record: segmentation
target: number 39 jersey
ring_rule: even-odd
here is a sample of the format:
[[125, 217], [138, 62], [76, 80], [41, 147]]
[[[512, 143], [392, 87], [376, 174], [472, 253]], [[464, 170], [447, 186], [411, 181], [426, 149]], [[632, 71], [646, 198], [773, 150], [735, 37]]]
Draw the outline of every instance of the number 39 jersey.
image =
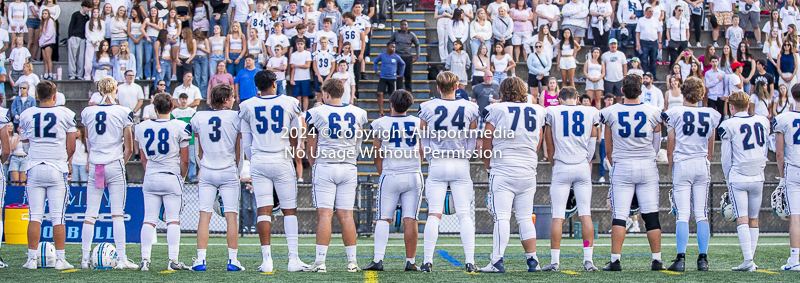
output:
[[287, 162], [291, 158], [285, 151], [291, 148], [289, 136], [292, 129], [298, 128], [300, 123], [298, 116], [301, 111], [300, 105], [298, 100], [285, 95], [256, 96], [242, 103], [238, 114], [241, 121], [241, 133], [251, 133], [252, 137], [250, 148], [252, 154], [251, 163], [255, 164], [262, 163], [276, 163]]
[[81, 121], [86, 127], [88, 148], [90, 149], [89, 160], [90, 164], [104, 165], [123, 158], [124, 128], [133, 126], [133, 113], [129, 108], [119, 105], [104, 105], [87, 106], [81, 113]]
[[613, 146], [612, 158], [614, 161], [627, 160], [655, 160], [656, 153], [653, 149], [652, 141], [654, 128], [658, 126], [662, 121], [661, 110], [654, 106], [642, 103], [633, 105], [618, 103], [601, 110], [600, 113], [600, 122], [610, 127], [612, 132]]
[[705, 107], [679, 106], [670, 109], [665, 112], [663, 117], [668, 129], [675, 131], [675, 145], [673, 153], [673, 162], [677, 162], [697, 158], [707, 158], [708, 154], [708, 142], [713, 132], [717, 128], [720, 118], [720, 114], [712, 108]]
[[180, 176], [180, 148], [187, 147], [191, 138], [191, 127], [185, 122], [178, 120], [171, 120], [159, 119], [145, 121], [135, 126], [135, 138], [147, 159], [146, 170], [145, 175], [163, 172]]
[[191, 122], [192, 131], [197, 134], [203, 154], [203, 156], [199, 163], [202, 167], [212, 169], [224, 169], [236, 166], [235, 159], [235, 150], [237, 137], [240, 131], [240, 119], [237, 113], [231, 110], [208, 110], [199, 112], [192, 117]]
[[[474, 148], [468, 148], [468, 138], [462, 133], [459, 137], [452, 132], [457, 131], [468, 131], [471, 123], [480, 116], [477, 104], [463, 99], [448, 100], [442, 99], [432, 99], [421, 104], [418, 113], [420, 119], [426, 122], [429, 131], [443, 131], [454, 137], [439, 137], [424, 138], [425, 143], [423, 147], [430, 147], [423, 150], [427, 152], [448, 152], [467, 151], [474, 150]], [[460, 158], [470, 158], [468, 154]]]
[[501, 174], [507, 176], [519, 177], [535, 175], [537, 164], [537, 148], [541, 139], [541, 129], [545, 122], [545, 109], [539, 105], [519, 102], [502, 102], [487, 106], [484, 110], [484, 120], [495, 127], [495, 133], [502, 133], [502, 136], [495, 136], [492, 140], [493, 151], [498, 152], [502, 155], [492, 155], [490, 162], [493, 174]]
[[594, 107], [578, 105], [559, 105], [546, 108], [546, 124], [550, 125], [555, 149], [554, 159], [567, 164], [578, 164], [586, 162], [589, 155], [588, 148], [588, 141], [591, 136], [593, 127], [599, 125], [599, 111]]
[[788, 111], [776, 116], [775, 122], [773, 126], [774, 132], [783, 133], [784, 137], [784, 145], [785, 149], [784, 153], [784, 157], [785, 162], [796, 167], [800, 167], [800, 112], [794, 111]]
[[362, 125], [368, 122], [366, 111], [353, 105], [335, 106], [325, 104], [308, 110], [306, 120], [309, 129], [315, 131], [308, 134], [317, 133], [317, 147], [315, 155], [317, 162], [326, 163], [335, 163], [339, 162], [348, 163], [355, 165], [358, 156], [363, 135], [361, 131]]
[[764, 181], [763, 172], [767, 160], [766, 157], [767, 150], [766, 143], [766, 138], [769, 133], [769, 120], [763, 116], [748, 116], [746, 112], [739, 112], [729, 119], [722, 122], [718, 129], [719, 134], [722, 141], [721, 158], [722, 167], [728, 182], [741, 182]]
[[53, 166], [61, 172], [68, 173], [66, 143], [67, 133], [76, 132], [76, 128], [75, 113], [65, 107], [32, 107], [27, 109], [20, 114], [20, 124], [19, 126], [22, 140], [28, 140], [30, 145], [28, 152], [26, 171], [36, 165], [43, 163]]
[[390, 174], [415, 173], [421, 172], [421, 159], [419, 155], [419, 136], [417, 135], [420, 122], [419, 118], [407, 115], [405, 116], [387, 116], [374, 120], [371, 124], [373, 137], [381, 141], [381, 150], [385, 152], [392, 152], [384, 156], [383, 163], [383, 175]]

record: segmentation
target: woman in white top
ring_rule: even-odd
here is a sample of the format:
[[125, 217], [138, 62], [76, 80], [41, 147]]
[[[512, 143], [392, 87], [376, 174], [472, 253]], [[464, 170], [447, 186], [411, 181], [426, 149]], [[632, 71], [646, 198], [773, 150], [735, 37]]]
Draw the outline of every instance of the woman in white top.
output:
[[491, 59], [492, 67], [494, 74], [493, 80], [499, 85], [502, 81], [508, 77], [508, 71], [511, 70], [512, 72], [512, 76], [515, 76], [514, 72], [516, 64], [511, 57], [510, 54], [506, 53], [503, 44], [498, 42], [496, 43], [494, 48], [495, 52]]
[[145, 19], [143, 15], [141, 14], [139, 9], [132, 9], [130, 15], [127, 25], [128, 44], [134, 56], [137, 63], [135, 69], [137, 78], [144, 78], [143, 68], [145, 60], [144, 55], [146, 32], [146, 26], [143, 24]]
[[572, 35], [570, 28], [565, 28], [562, 32], [558, 48], [557, 65], [557, 69], [561, 72], [562, 82], [562, 88], [568, 86], [574, 87], [574, 74], [577, 66], [575, 57], [581, 48], [578, 42]]
[[553, 0], [542, 0], [544, 1], [539, 1], [539, 5], [535, 5], [535, 11], [538, 18], [537, 24], [540, 33], [542, 29], [541, 26], [546, 25], [550, 28], [550, 31], [558, 31], [558, 21], [561, 15], [559, 7], [553, 4]]
[[159, 59], [155, 55], [155, 49], [154, 45], [160, 30], [164, 28], [164, 24], [162, 19], [158, 17], [158, 8], [152, 7], [149, 11], [150, 16], [145, 19], [144, 23], [146, 36], [144, 43], [144, 72], [143, 77], [151, 80], [155, 80], [155, 65], [158, 65]]
[[[786, 0], [785, 6], [780, 9], [780, 17], [782, 21], [783, 27], [788, 27], [788, 25], [793, 24], [797, 27], [798, 21], [798, 17], [800, 17], [800, 14], [796, 5], [796, 0]], [[796, 29], [794, 32], [797, 33]]]
[[[100, 9], [92, 9], [90, 19], [87, 23], [85, 29], [86, 44], [85, 49], [85, 58], [93, 58], [95, 53], [99, 47], [100, 43], [105, 40], [105, 23], [101, 17]], [[92, 68], [92, 64], [91, 60], [85, 60], [84, 69], [84, 80], [88, 80], [91, 78]]]
[[27, 181], [26, 170], [27, 153], [26, 151], [27, 143], [22, 142], [21, 135], [13, 129], [16, 127], [7, 127], [9, 132], [9, 146], [11, 154], [9, 161], [9, 166], [8, 170], [10, 173], [11, 185], [22, 185]]
[[171, 0], [148, 0], [148, 4], [150, 8], [155, 8], [158, 3], [161, 8], [158, 9], [158, 18], [160, 18], [165, 21], [168, 14], [169, 10], [171, 6]]
[[113, 18], [115, 14], [112, 6], [110, 3], [106, 3], [103, 7], [102, 9], [101, 18], [104, 22], [105, 32], [105, 40], [110, 42], [111, 38], [111, 21]]
[[26, 22], [28, 15], [28, 11], [27, 4], [22, 2], [22, 0], [16, 0], [8, 4], [7, 9], [8, 10], [6, 14], [9, 23], [9, 27], [8, 31], [10, 35], [10, 42], [14, 43], [17, 37], [25, 37], [25, 35], [28, 31], [26, 24]]
[[660, 3], [660, 0], [647, 0], [643, 5], [643, 10], [644, 10], [649, 7], [653, 7], [653, 17], [657, 19], [658, 19], [659, 22], [663, 23], [666, 17], [665, 6], [663, 3]]
[[41, 0], [30, 0], [27, 4], [28, 11], [27, 12], [27, 16], [28, 16], [26, 24], [28, 29], [28, 36], [27, 47], [32, 55], [32, 60], [38, 59], [39, 45], [39, 38], [41, 35], [41, 23], [40, 18], [39, 11], [41, 4]]
[[586, 78], [586, 94], [597, 101], [599, 101], [603, 95], [604, 87], [605, 68], [604, 61], [600, 59], [601, 54], [601, 49], [595, 46], [592, 50], [590, 59], [585, 62], [583, 69], [584, 74]]
[[74, 153], [69, 161], [70, 165], [71, 183], [72, 186], [87, 186], [86, 182], [88, 182], [88, 151], [86, 145], [86, 128], [82, 125], [77, 126], [78, 134], [76, 137]]
[[473, 63], [472, 65], [474, 69], [472, 73], [472, 86], [480, 84], [484, 82], [483, 75], [484, 77], [485, 72], [491, 72], [491, 64], [489, 56], [489, 49], [486, 45], [480, 44], [477, 50], [477, 54], [473, 58]]
[[768, 63], [766, 67], [766, 71], [771, 74], [772, 74], [775, 79], [779, 78], [779, 73], [777, 67], [777, 61], [779, 56], [781, 52], [782, 41], [782, 37], [780, 31], [778, 27], [773, 27], [767, 34], [762, 51], [762, 52], [767, 58]]
[[247, 50], [249, 54], [253, 55], [256, 59], [256, 63], [258, 67], [263, 69], [267, 56], [266, 53], [266, 48], [264, 42], [258, 38], [258, 30], [254, 28], [248, 31]]
[[487, 47], [487, 49], [491, 47], [492, 29], [492, 24], [488, 19], [487, 12], [483, 8], [479, 8], [476, 13], [477, 15], [474, 21], [470, 25], [470, 31], [469, 33], [471, 37], [471, 51], [474, 57], [477, 53], [480, 45], [483, 45]]
[[780, 15], [780, 10], [773, 10], [770, 15], [770, 19], [766, 22], [762, 30], [765, 34], [769, 34], [773, 28], [778, 28], [778, 29], [782, 35], [786, 30], [787, 26], [783, 25], [783, 22]]
[[228, 71], [234, 78], [239, 71], [244, 68], [244, 62], [243, 58], [247, 53], [247, 47], [245, 43], [245, 36], [241, 31], [239, 25], [231, 25], [230, 32], [227, 37], [227, 43], [225, 52], [228, 66]]
[[448, 39], [448, 51], [453, 51], [453, 43], [457, 41], [466, 42], [469, 37], [470, 24], [460, 9], [456, 9], [453, 14], [452, 18], [448, 20], [448, 27], [447, 31]]
[[534, 47], [537, 42], [541, 42], [543, 45], [543, 52], [551, 58], [555, 58], [555, 53], [559, 40], [553, 36], [549, 27], [549, 24], [545, 24], [540, 27], [538, 34], [533, 36], [530, 41], [529, 41], [524, 44], [525, 52], [529, 54], [535, 51]]
[[193, 35], [192, 30], [188, 27], [184, 27], [181, 32], [181, 38], [179, 46], [178, 58], [178, 62], [175, 62], [178, 68], [176, 72], [176, 76], [182, 80], [185, 73], [189, 72], [193, 74], [194, 68], [193, 59], [195, 58], [197, 49], [197, 43]]
[[674, 107], [683, 105], [684, 98], [681, 92], [682, 83], [680, 79], [676, 76], [670, 76], [669, 79], [670, 88], [665, 94], [665, 102], [666, 100], [664, 111]]
[[769, 92], [768, 85], [764, 81], [760, 81], [756, 84], [755, 88], [750, 96], [750, 105], [748, 109], [749, 115], [757, 115], [765, 117], [771, 121], [772, 116], [773, 102], [773, 94]]
[[668, 19], [666, 31], [669, 42], [669, 62], [676, 61], [680, 52], [688, 48], [689, 31], [690, 21], [684, 17], [683, 18], [684, 8], [679, 6], [673, 10], [673, 16]]
[[474, 13], [472, 5], [466, 0], [458, 0], [457, 3], [458, 9], [462, 10], [467, 21], [472, 20], [473, 20], [475, 16]]
[[170, 78], [172, 62], [171, 49], [171, 44], [167, 41], [168, 34], [166, 30], [162, 29], [157, 37], [157, 39], [154, 45], [155, 55], [158, 59], [158, 63], [155, 67], [156, 74], [155, 81], [157, 82], [163, 80], [168, 88], [171, 82]]
[[194, 65], [193, 82], [201, 90], [201, 96], [205, 99], [207, 94], [209, 78], [210, 78], [209, 57], [211, 50], [210, 42], [205, 36], [206, 33], [196, 28], [193, 33], [196, 43], [196, 55], [194, 59]]
[[790, 98], [788, 89], [786, 85], [780, 85], [777, 91], [777, 99], [773, 96], [774, 104], [773, 102], [771, 113], [772, 113], [772, 117], [776, 117], [781, 114], [787, 111], [792, 111], [793, 102], [793, 98]]
[[111, 33], [111, 50], [114, 55], [119, 54], [119, 44], [124, 41], [127, 41], [128, 37], [127, 32], [128, 22], [126, 13], [128, 12], [124, 6], [120, 6], [114, 15], [114, 16], [109, 22], [108, 28], [110, 29]]
[[692, 69], [692, 63], [696, 62], [698, 65], [702, 65], [698, 59], [693, 55], [693, 51], [687, 48], [683, 52], [679, 53], [678, 57], [673, 65], [677, 64], [680, 67], [681, 81], [686, 81], [686, 80], [692, 72], [691, 67]]
[[139, 62], [131, 52], [129, 45], [127, 41], [120, 42], [120, 51], [115, 57], [113, 69], [113, 78], [119, 83], [125, 82], [125, 73], [128, 71], [133, 71], [133, 75], [137, 77], [136, 69]]
[[93, 56], [92, 67], [93, 65], [92, 76], [95, 83], [106, 77], [113, 77], [114, 56], [112, 55], [110, 50], [108, 41], [102, 41], [98, 50]]
[[215, 73], [217, 62], [225, 61], [225, 55], [226, 37], [222, 35], [222, 29], [221, 25], [215, 25], [212, 30], [212, 36], [208, 38], [210, 46], [209, 63], [209, 73]]
[[170, 9], [169, 13], [165, 22], [165, 27], [167, 31], [168, 41], [171, 45], [170, 54], [172, 58], [171, 63], [172, 61], [172, 76], [170, 80], [177, 80], [177, 69], [178, 55], [180, 43], [180, 32], [183, 28], [181, 22], [178, 17], [176, 9]]
[[[437, 21], [437, 31], [439, 46], [438, 44], [439, 54], [448, 54], [446, 49], [448, 45], [444, 43], [448, 41], [447, 34], [449, 21], [452, 17], [456, 6], [455, 4], [451, 4], [451, 0], [443, 0], [438, 4], [436, 4], [434, 17]], [[443, 63], [446, 56], [440, 56]]]
[[590, 25], [594, 40], [594, 46], [597, 46], [601, 48], [601, 52], [604, 53], [608, 51], [609, 33], [613, 20], [613, 8], [611, 4], [608, 0], [599, 0], [592, 2], [589, 6], [589, 13], [591, 17]]
[[204, 36], [208, 33], [209, 29], [209, 16], [210, 10], [208, 5], [204, 1], [198, 0], [193, 0], [191, 1], [193, 9], [192, 15], [192, 30], [199, 30], [204, 32]]

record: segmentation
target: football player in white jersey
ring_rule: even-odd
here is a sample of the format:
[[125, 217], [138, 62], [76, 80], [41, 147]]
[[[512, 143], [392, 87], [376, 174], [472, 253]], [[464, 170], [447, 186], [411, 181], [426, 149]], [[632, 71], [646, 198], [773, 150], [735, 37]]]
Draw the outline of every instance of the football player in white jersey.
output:
[[593, 262], [593, 247], [594, 231], [591, 216], [591, 204], [592, 190], [590, 161], [594, 155], [599, 128], [599, 111], [594, 107], [589, 107], [578, 104], [579, 95], [577, 90], [572, 87], [566, 87], [559, 92], [560, 105], [547, 107], [544, 136], [549, 156], [553, 157], [550, 162], [553, 167], [550, 190], [550, 196], [552, 204], [551, 247], [551, 263], [541, 270], [548, 271], [558, 271], [560, 262], [560, 246], [563, 223], [566, 217], [566, 208], [571, 188], [574, 192], [579, 217], [582, 224], [582, 235], [584, 242], [584, 258], [583, 263], [585, 271], [598, 271]]
[[[2, 151], [2, 155], [0, 156], [0, 160], [3, 164], [7, 161], [10, 155], [10, 145], [7, 126], [12, 120], [9, 110], [3, 107], [0, 107], [0, 143]], [[4, 208], [4, 200], [6, 187], [5, 172], [0, 170], [0, 191], [0, 208]], [[0, 237], [3, 237], [3, 221], [4, 217], [2, 211], [0, 211]], [[5, 268], [9, 266], [0, 259], [0, 268]]]
[[[108, 198], [111, 208], [115, 246], [117, 251], [117, 269], [135, 269], [139, 267], [128, 259], [126, 253], [126, 237], [124, 211], [127, 189], [125, 166], [132, 153], [132, 147], [133, 139], [131, 129], [133, 122], [133, 112], [127, 107], [117, 104], [116, 96], [118, 83], [115, 79], [108, 77], [98, 82], [98, 89], [103, 96], [102, 101], [97, 105], [86, 107], [81, 113], [81, 121], [86, 127], [86, 144], [89, 154], [89, 179], [86, 185], [87, 191], [87, 209], [82, 229], [81, 248], [82, 252], [81, 269], [87, 269], [92, 268], [90, 254], [95, 231], [94, 227], [104, 195], [105, 187], [108, 187]], [[125, 75], [134, 75], [131, 71]]]
[[169, 94], [159, 93], [153, 97], [153, 103], [158, 119], [144, 121], [135, 127], [135, 140], [142, 151], [142, 164], [145, 170], [144, 182], [142, 187], [144, 202], [144, 218], [141, 233], [141, 247], [142, 261], [139, 268], [143, 271], [148, 271], [151, 267], [151, 253], [155, 228], [163, 203], [163, 221], [167, 222], [168, 263], [167, 270], [189, 270], [188, 266], [178, 260], [180, 239], [180, 214], [183, 206], [182, 197], [183, 181], [188, 172], [189, 160], [188, 144], [190, 139], [191, 126], [181, 120], [169, 120], [172, 107], [172, 99]]
[[737, 232], [744, 258], [744, 262], [738, 266], [731, 269], [735, 271], [755, 271], [757, 267], [753, 260], [759, 235], [758, 218], [761, 205], [767, 149], [766, 144], [766, 137], [769, 132], [769, 121], [766, 117], [757, 115], [753, 116], [748, 115], [749, 96], [743, 92], [733, 92], [727, 99], [731, 118], [722, 122], [718, 130], [721, 140], [721, 162], [728, 186], [728, 190], [737, 224]]
[[[776, 148], [776, 154], [780, 177], [785, 184], [785, 192], [788, 203], [787, 213], [789, 214], [790, 251], [790, 256], [786, 264], [781, 267], [781, 270], [785, 270], [800, 271], [800, 261], [798, 257], [800, 256], [800, 145], [800, 114], [797, 110], [793, 109], [793, 111], [784, 112], [776, 117], [773, 129], [777, 133]], [[796, 105], [800, 100], [800, 85], [795, 85], [792, 89], [791, 93]]]
[[600, 110], [600, 121], [605, 125], [605, 143], [608, 161], [612, 165], [611, 178], [610, 200], [613, 212], [611, 262], [602, 270], [609, 271], [621, 271], [620, 257], [626, 231], [626, 223], [635, 193], [645, 225], [652, 254], [651, 270], [664, 270], [661, 258], [661, 231], [658, 213], [659, 178], [655, 160], [656, 153], [653, 149], [653, 132], [660, 131], [661, 110], [651, 105], [639, 102], [639, 97], [641, 93], [642, 77], [635, 75], [627, 75], [623, 80], [622, 90], [625, 101]]
[[684, 99], [683, 105], [669, 109], [663, 116], [668, 129], [667, 155], [672, 171], [672, 202], [675, 206], [673, 211], [676, 215], [676, 232], [677, 256], [668, 270], [673, 271], [685, 271], [685, 255], [689, 237], [689, 221], [693, 208], [695, 220], [697, 225], [697, 237], [699, 252], [697, 263], [697, 269], [701, 271], [708, 271], [708, 264], [707, 253], [710, 234], [708, 219], [708, 192], [710, 180], [710, 163], [714, 149], [715, 130], [721, 114], [709, 107], [698, 107], [698, 102], [703, 100], [705, 89], [703, 80], [696, 78], [688, 78], [681, 88]]
[[[494, 218], [493, 241], [493, 249], [489, 264], [479, 270], [482, 272], [505, 273], [503, 256], [509, 241], [511, 210], [513, 205], [519, 228], [520, 238], [526, 254], [528, 272], [539, 272], [539, 264], [536, 252], [536, 230], [532, 219], [534, 196], [536, 189], [537, 152], [541, 145], [541, 129], [545, 122], [545, 109], [539, 105], [526, 103], [527, 87], [523, 80], [517, 77], [512, 77], [502, 82], [500, 86], [501, 102], [487, 106], [483, 112], [485, 123], [485, 135], [482, 148], [486, 152], [496, 152], [497, 155], [483, 156], [485, 168], [490, 171], [490, 184], [487, 205]], [[501, 132], [500, 136], [494, 135]]]
[[372, 121], [374, 162], [380, 176], [377, 201], [378, 205], [378, 214], [375, 229], [375, 256], [373, 260], [364, 270], [371, 270], [382, 271], [386, 245], [388, 241], [390, 223], [399, 200], [401, 205], [406, 253], [406, 266], [405, 271], [418, 271], [415, 261], [418, 235], [418, 223], [417, 218], [423, 186], [423, 179], [421, 169], [421, 159], [422, 155], [418, 132], [420, 122], [419, 118], [407, 115], [407, 111], [413, 104], [414, 100], [412, 94], [404, 90], [397, 90], [389, 96], [391, 116], [385, 116]]
[[288, 268], [289, 272], [303, 271], [308, 266], [298, 258], [298, 222], [296, 214], [297, 202], [297, 181], [291, 153], [297, 144], [297, 130], [299, 123], [300, 106], [298, 100], [284, 95], [277, 95], [276, 75], [271, 71], [265, 70], [257, 73], [254, 79], [256, 87], [260, 90], [260, 96], [248, 100], [240, 105], [239, 115], [241, 119], [242, 147], [251, 164], [252, 185], [258, 207], [257, 226], [261, 242], [262, 263], [257, 270], [263, 272], [273, 272], [270, 241], [271, 217], [273, 205], [273, 187], [278, 196], [284, 217], [284, 228], [287, 240], [289, 261]]
[[237, 259], [238, 249], [238, 220], [237, 215], [239, 210], [240, 190], [237, 168], [240, 156], [240, 119], [236, 111], [230, 110], [235, 100], [233, 88], [226, 84], [221, 84], [214, 87], [208, 95], [208, 104], [212, 109], [196, 113], [191, 120], [192, 130], [196, 137], [200, 167], [198, 179], [198, 190], [200, 207], [199, 220], [197, 232], [197, 257], [192, 266], [193, 271], [206, 271], [206, 256], [210, 219], [213, 212], [213, 203], [219, 194], [223, 205], [222, 209], [227, 223], [228, 260], [227, 271], [241, 271], [245, 269]]
[[32, 107], [27, 109], [20, 114], [20, 122], [21, 142], [27, 142], [31, 145], [28, 151], [26, 171], [27, 177], [26, 192], [30, 207], [30, 221], [27, 232], [28, 244], [28, 259], [23, 268], [36, 269], [39, 256], [37, 252], [46, 199], [50, 215], [49, 219], [53, 226], [53, 241], [55, 245], [57, 259], [55, 263], [55, 269], [61, 270], [74, 268], [65, 260], [65, 241], [66, 237], [64, 221], [64, 216], [68, 198], [67, 174], [68, 174], [67, 162], [74, 152], [77, 132], [74, 112], [64, 107], [55, 107], [56, 101], [56, 84], [46, 80], [36, 85], [36, 94], [40, 102], [38, 107]]
[[[441, 135], [437, 137], [422, 137], [423, 151], [430, 162], [425, 192], [429, 211], [424, 233], [424, 259], [420, 271], [431, 272], [433, 255], [438, 237], [439, 223], [443, 212], [448, 185], [453, 196], [460, 225], [460, 234], [465, 255], [466, 271], [470, 273], [477, 272], [474, 259], [475, 225], [470, 212], [474, 201], [474, 191], [470, 173], [469, 157], [476, 147], [476, 137], [468, 134], [477, 127], [478, 105], [467, 100], [454, 98], [459, 78], [452, 72], [446, 71], [436, 76], [437, 88], [441, 95], [441, 99], [435, 99], [421, 103], [419, 113], [421, 131]], [[448, 134], [455, 136], [455, 138], [441, 137]]]
[[324, 104], [308, 110], [306, 120], [309, 130], [307, 141], [308, 162], [312, 165], [313, 202], [318, 214], [318, 222], [316, 232], [316, 258], [314, 264], [305, 270], [312, 272], [326, 272], [325, 261], [331, 235], [331, 223], [335, 207], [337, 217], [342, 227], [342, 237], [344, 242], [348, 264], [347, 272], [360, 272], [356, 259], [356, 231], [353, 213], [357, 182], [357, 170], [356, 163], [362, 140], [362, 125], [368, 122], [366, 111], [353, 105], [343, 105], [341, 101], [344, 90], [344, 84], [338, 79], [330, 79], [323, 82], [322, 89]]

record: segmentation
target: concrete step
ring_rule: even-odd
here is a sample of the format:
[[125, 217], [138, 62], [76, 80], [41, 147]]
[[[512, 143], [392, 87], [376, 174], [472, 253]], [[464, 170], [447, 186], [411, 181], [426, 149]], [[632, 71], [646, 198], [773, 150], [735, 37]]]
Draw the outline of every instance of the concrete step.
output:
[[[391, 36], [381, 35], [379, 36], [374, 34], [371, 42], [373, 43], [371, 44], [384, 45], [387, 43]], [[418, 35], [417, 32], [413, 33], [417, 34], [417, 38], [420, 43], [421, 44], [425, 44], [427, 40], [426, 36], [422, 35]]]
[[[412, 80], [418, 80], [427, 79], [427, 76], [428, 72], [426, 71], [413, 71]], [[367, 79], [375, 79], [375, 80], [379, 79], [379, 74], [371, 70], [365, 72]]]

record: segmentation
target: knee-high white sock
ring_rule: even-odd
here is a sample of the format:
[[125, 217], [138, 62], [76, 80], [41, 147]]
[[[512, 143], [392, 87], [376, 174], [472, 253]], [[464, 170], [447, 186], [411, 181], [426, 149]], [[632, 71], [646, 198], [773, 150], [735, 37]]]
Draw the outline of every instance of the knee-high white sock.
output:
[[289, 254], [289, 260], [293, 259], [298, 258], [298, 221], [296, 215], [289, 215], [284, 217], [284, 227]]
[[[82, 226], [82, 235], [81, 242], [82, 258], [90, 258], [91, 249], [91, 245], [93, 241], [94, 233], [94, 225], [84, 223]], [[148, 224], [143, 226], [149, 226]]]
[[353, 246], [345, 246], [347, 261], [350, 262], [355, 262], [357, 258], [357, 246], [355, 245], [351, 245]]
[[759, 237], [759, 227], [750, 227], [749, 229], [751, 240], [751, 253], [754, 257], [757, 246]]
[[591, 247], [585, 247], [583, 248], [584, 254], [584, 262], [586, 261], [593, 262], [593, 246], [589, 246]]
[[322, 245], [316, 245], [316, 256], [315, 263], [319, 264], [325, 262], [328, 248], [328, 246]]
[[508, 244], [510, 236], [510, 222], [507, 220], [500, 220], [495, 222], [493, 232], [493, 249], [491, 257], [491, 262], [494, 263], [503, 258], [505, 250]]
[[120, 259], [127, 259], [126, 252], [126, 234], [124, 218], [122, 217], [113, 217], [112, 221], [114, 241], [116, 250], [118, 255]]
[[169, 260], [178, 261], [180, 240], [180, 233], [181, 233], [179, 224], [172, 224], [167, 226], [167, 232], [168, 254]]
[[141, 255], [142, 259], [150, 259], [152, 246], [155, 234], [155, 228], [148, 224], [143, 224], [140, 235], [141, 241]]
[[474, 258], [475, 242], [475, 228], [474, 223], [469, 213], [464, 213], [458, 215], [460, 227], [460, 234], [463, 247], [465, 255], [465, 263], [469, 264], [470, 263], [474, 264], [475, 262]]
[[377, 221], [375, 229], [374, 250], [374, 257], [373, 262], [378, 262], [384, 259], [385, 252], [386, 246], [388, 242], [388, 236], [390, 228], [389, 222], [383, 221]]
[[438, 238], [439, 234], [439, 226], [440, 218], [433, 216], [428, 217], [425, 227], [424, 234], [424, 258], [423, 263], [432, 263], [433, 255]]
[[743, 257], [745, 261], [753, 259], [752, 255], [752, 251], [750, 246], [751, 244], [751, 238], [748, 224], [739, 224], [737, 227], [737, 232], [743, 254]]
[[555, 263], [556, 264], [560, 263], [560, 249], [551, 249], [551, 263]]

